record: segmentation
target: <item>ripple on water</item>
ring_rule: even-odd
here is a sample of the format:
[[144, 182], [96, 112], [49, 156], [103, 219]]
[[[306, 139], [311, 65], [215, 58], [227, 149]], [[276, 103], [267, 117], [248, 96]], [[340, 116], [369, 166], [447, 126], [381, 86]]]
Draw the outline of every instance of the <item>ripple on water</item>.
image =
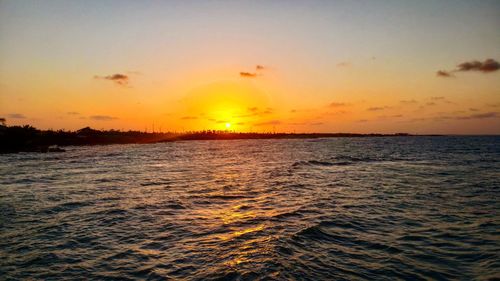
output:
[[37, 279], [42, 280], [76, 279], [97, 280], [340, 280], [379, 279], [424, 280], [435, 279], [486, 280], [500, 277], [499, 203], [500, 137], [402, 137], [398, 138], [353, 138], [306, 140], [255, 140], [183, 142], [141, 145], [122, 145], [69, 148], [66, 153], [56, 155], [31, 153], [0, 155], [0, 274], [7, 280]]

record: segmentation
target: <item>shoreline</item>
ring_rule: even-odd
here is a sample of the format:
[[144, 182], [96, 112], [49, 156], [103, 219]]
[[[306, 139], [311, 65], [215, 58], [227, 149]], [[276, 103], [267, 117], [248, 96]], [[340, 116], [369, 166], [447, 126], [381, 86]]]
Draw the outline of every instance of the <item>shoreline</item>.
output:
[[137, 144], [158, 143], [180, 141], [207, 140], [233, 140], [256, 139], [307, 139], [330, 138], [340, 138], [353, 137], [357, 138], [372, 137], [398, 137], [421, 136], [443, 136], [441, 135], [415, 135], [406, 133], [384, 134], [373, 133], [369, 134], [343, 133], [249, 133], [226, 131], [220, 131], [210, 130], [179, 133], [175, 132], [160, 133], [132, 131], [125, 131], [109, 130], [105, 131], [97, 130], [88, 127], [75, 131], [67, 131], [39, 130], [34, 127], [26, 125], [27, 126], [0, 126], [0, 138], [1, 142], [0, 153], [37, 152], [43, 153], [48, 152], [65, 152], [61, 147], [70, 146], [104, 145], [113, 144]]
[[24, 152], [37, 152], [41, 153], [52, 152], [62, 152], [66, 151], [61, 147], [72, 146], [86, 146], [101, 145], [124, 144], [143, 144], [185, 141], [208, 140], [233, 140], [286, 139], [309, 139], [332, 138], [368, 138], [373, 137], [377, 138], [384, 137], [437, 137], [494, 136], [496, 135], [459, 135], [437, 134], [420, 134], [398, 133], [389, 134], [375, 133], [364, 134], [358, 133], [267, 133], [220, 131], [212, 130], [185, 132], [181, 133], [175, 132], [168, 132], [164, 133], [154, 132], [127, 131], [109, 130], [96, 130], [89, 127], [74, 131], [66, 131], [40, 130], [27, 125], [25, 126], [0, 126], [0, 154]]

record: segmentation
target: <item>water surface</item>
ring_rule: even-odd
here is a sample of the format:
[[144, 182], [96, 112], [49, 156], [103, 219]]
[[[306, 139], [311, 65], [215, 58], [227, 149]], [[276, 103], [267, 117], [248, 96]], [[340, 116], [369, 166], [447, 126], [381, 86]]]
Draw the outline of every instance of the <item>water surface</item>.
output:
[[384, 137], [380, 138], [346, 138], [299, 140], [190, 141], [147, 145], [117, 145], [68, 148], [68, 152], [48, 154], [26, 153], [0, 156], [0, 279], [83, 280], [163, 280], [167, 279], [182, 280], [362, 280], [487, 279], [500, 277], [500, 193], [500, 137]]

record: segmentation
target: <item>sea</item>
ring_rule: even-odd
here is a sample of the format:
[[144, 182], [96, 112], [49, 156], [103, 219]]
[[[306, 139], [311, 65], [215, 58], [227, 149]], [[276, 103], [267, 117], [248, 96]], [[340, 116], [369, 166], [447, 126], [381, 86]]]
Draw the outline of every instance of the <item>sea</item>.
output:
[[0, 280], [500, 280], [500, 136], [409, 136], [405, 137], [372, 137], [301, 139], [181, 141], [168, 143], [66, 147], [66, 153], [21, 153], [0, 155]]

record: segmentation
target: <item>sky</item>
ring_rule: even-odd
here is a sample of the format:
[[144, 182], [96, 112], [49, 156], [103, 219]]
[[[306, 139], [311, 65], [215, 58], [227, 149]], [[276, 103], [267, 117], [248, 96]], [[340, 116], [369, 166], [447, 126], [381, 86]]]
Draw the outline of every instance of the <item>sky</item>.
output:
[[32, 125], [38, 128], [74, 130], [89, 126], [97, 129], [144, 130], [150, 131], [229, 130], [248, 132], [329, 132], [443, 134], [500, 134], [500, 0], [401, 1], [168, 1], [62, 1], [0, 0], [0, 114], [8, 125]]

